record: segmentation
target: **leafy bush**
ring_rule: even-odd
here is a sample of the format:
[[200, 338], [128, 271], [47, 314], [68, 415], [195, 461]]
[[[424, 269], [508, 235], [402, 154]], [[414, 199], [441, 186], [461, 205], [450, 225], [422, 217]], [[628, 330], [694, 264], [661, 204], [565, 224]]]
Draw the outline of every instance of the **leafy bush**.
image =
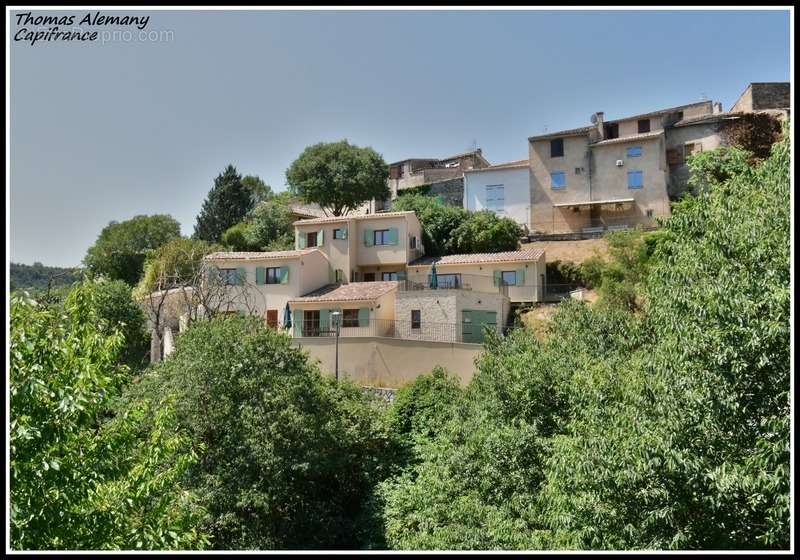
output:
[[102, 281], [95, 283], [93, 288], [94, 294], [92, 301], [93, 309], [99, 319], [105, 322], [110, 330], [118, 330], [123, 337], [123, 345], [120, 350], [119, 361], [133, 370], [138, 370], [146, 365], [149, 352], [150, 337], [145, 327], [145, 316], [141, 307], [133, 300], [131, 287], [121, 281]]
[[135, 290], [135, 296], [141, 297], [153, 291], [161, 289], [182, 283], [191, 283], [195, 276], [200, 272], [204, 256], [215, 251], [220, 251], [224, 249], [221, 245], [209, 243], [198, 239], [181, 237], [163, 245], [148, 254], [143, 276]]
[[249, 227], [246, 232], [245, 241], [247, 245], [258, 250], [291, 250], [294, 246], [294, 216], [289, 205], [289, 197], [282, 194], [275, 196], [269, 200], [261, 203], [255, 208], [248, 219]]
[[787, 548], [789, 544], [789, 143], [784, 139], [761, 165], [744, 168], [724, 182], [678, 204], [663, 233], [646, 241], [635, 233], [615, 239], [614, 262], [644, 276], [638, 282], [643, 298], [638, 314], [614, 305], [590, 307], [574, 300], [562, 303], [551, 324], [551, 335], [541, 342], [523, 328], [502, 340], [492, 337], [478, 363], [478, 372], [446, 425], [420, 447], [420, 463], [381, 484], [388, 545], [394, 548], [449, 549], [483, 548], [704, 549]]
[[770, 155], [771, 146], [781, 138], [781, 123], [777, 118], [767, 113], [746, 113], [733, 120], [724, 121], [720, 132], [724, 145], [737, 146], [751, 153], [753, 161], [763, 160]]
[[199, 493], [208, 513], [202, 525], [211, 535], [214, 549], [358, 548], [360, 535], [358, 524], [375, 477], [383, 478], [381, 458], [388, 449], [389, 439], [378, 410], [357, 387], [323, 377], [304, 352], [293, 347], [288, 337], [266, 327], [255, 317], [227, 317], [196, 323], [178, 337], [174, 354], [143, 377], [140, 387], [143, 396], [152, 400], [163, 394], [174, 395], [180, 425], [190, 432], [192, 441], [203, 444], [206, 450], [189, 476], [192, 487]]
[[98, 314], [98, 289], [89, 283], [76, 285], [62, 307], [44, 306], [23, 296], [11, 298], [10, 440], [11, 544], [14, 549], [163, 549], [203, 547], [205, 537], [194, 529], [200, 513], [191, 494], [181, 487], [179, 480], [196, 456], [183, 431], [177, 430], [169, 401], [158, 399], [150, 406], [136, 402], [115, 412], [113, 398], [121, 393], [128, 378], [126, 367], [116, 365], [123, 342], [123, 335]]
[[247, 222], [240, 222], [227, 229], [221, 236], [221, 244], [231, 251], [243, 251], [258, 250], [248, 243], [248, 237], [250, 226]]
[[499, 217], [491, 211], [484, 210], [469, 213], [467, 219], [460, 224], [452, 234], [455, 252], [468, 254], [507, 251], [513, 251], [519, 249], [519, 240], [523, 232], [520, 226], [512, 219]]

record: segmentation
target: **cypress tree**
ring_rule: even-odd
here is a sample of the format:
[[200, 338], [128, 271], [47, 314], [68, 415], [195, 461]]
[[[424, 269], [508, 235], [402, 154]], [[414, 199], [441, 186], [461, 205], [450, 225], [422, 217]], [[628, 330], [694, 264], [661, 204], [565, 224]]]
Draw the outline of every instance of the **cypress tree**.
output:
[[243, 183], [242, 177], [230, 163], [221, 174], [216, 177], [214, 184], [202, 206], [194, 231], [194, 237], [209, 242], [218, 242], [225, 231], [230, 227], [242, 221], [252, 208], [253, 202], [249, 191]]

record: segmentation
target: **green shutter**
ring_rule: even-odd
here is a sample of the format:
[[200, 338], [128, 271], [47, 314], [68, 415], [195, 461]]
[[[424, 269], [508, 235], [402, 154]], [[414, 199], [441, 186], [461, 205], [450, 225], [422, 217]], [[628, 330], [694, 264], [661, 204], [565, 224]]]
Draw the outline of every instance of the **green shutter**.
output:
[[298, 231], [297, 236], [298, 234], [298, 248], [303, 250], [306, 246], [306, 238], [304, 234], [302, 232]]
[[348, 232], [347, 228], [344, 228], [340, 231], [342, 231], [342, 239], [346, 240], [347, 238]]
[[493, 285], [496, 287], [500, 286], [502, 276], [502, 272], [496, 269], [493, 273]]
[[207, 272], [207, 277], [206, 277], [208, 284], [214, 285], [218, 282], [219, 276], [219, 271], [217, 267], [213, 265], [209, 265]]
[[246, 269], [243, 267], [237, 267], [236, 282], [237, 285], [241, 285], [245, 284], [247, 276], [246, 273]]
[[320, 229], [318, 233], [318, 242], [317, 240], [318, 246], [320, 246], [324, 245], [324, 229]]
[[284, 267], [280, 267], [280, 283], [283, 284], [288, 284], [289, 278], [289, 267], [287, 266], [282, 266]]
[[396, 228], [389, 228], [388, 233], [389, 241], [388, 239], [388, 244], [393, 245], [397, 245], [399, 236], [398, 233], [398, 229]]
[[293, 309], [293, 322], [294, 336], [298, 336], [298, 337], [302, 335], [302, 311], [299, 309]]
[[359, 327], [367, 327], [369, 322], [369, 308], [359, 308], [358, 313], [358, 321]]
[[373, 230], [369, 229], [365, 229], [364, 232], [364, 244], [368, 247], [373, 246], [374, 242]]
[[330, 329], [330, 309], [321, 309], [319, 312], [320, 321], [319, 325], [321, 331], [326, 331]]
[[256, 267], [256, 284], [266, 284], [266, 268], [264, 267]]
[[521, 269], [516, 271], [516, 285], [519, 286], [523, 286], [525, 281], [525, 269]]

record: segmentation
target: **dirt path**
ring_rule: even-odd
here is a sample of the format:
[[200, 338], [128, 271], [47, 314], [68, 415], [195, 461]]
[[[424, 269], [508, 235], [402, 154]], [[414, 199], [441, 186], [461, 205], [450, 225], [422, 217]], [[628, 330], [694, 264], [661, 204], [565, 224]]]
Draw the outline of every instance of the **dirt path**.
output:
[[606, 240], [602, 238], [573, 241], [540, 241], [522, 244], [522, 248], [544, 249], [547, 262], [552, 262], [557, 260], [564, 261], [570, 261], [578, 264], [598, 253], [603, 256], [607, 255], [608, 246]]

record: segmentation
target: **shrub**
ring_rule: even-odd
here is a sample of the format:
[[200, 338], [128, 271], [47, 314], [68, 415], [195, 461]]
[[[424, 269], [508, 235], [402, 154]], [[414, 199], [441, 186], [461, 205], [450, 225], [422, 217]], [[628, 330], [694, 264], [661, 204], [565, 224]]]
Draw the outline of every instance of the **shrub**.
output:
[[245, 222], [240, 222], [225, 230], [221, 237], [221, 244], [231, 251], [244, 251], [257, 250], [257, 248], [252, 246], [249, 242], [249, 231], [251, 226]]
[[516, 222], [508, 218], [502, 218], [490, 211], [485, 210], [469, 213], [466, 219], [451, 233], [453, 240], [454, 252], [467, 254], [508, 251], [513, 251], [519, 249], [519, 240], [522, 234], [522, 229]]

